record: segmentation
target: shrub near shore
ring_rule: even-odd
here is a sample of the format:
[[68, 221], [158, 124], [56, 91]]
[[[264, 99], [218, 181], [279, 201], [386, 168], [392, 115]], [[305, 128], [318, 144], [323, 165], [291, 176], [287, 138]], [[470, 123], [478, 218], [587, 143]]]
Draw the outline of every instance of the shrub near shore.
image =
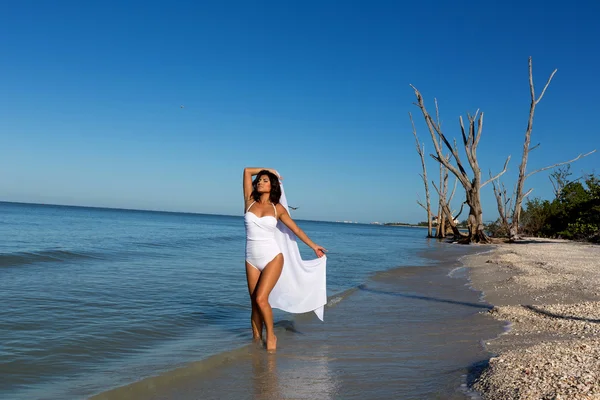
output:
[[[551, 201], [538, 198], [527, 200], [522, 219], [522, 235], [529, 236], [589, 241], [596, 243], [600, 242], [600, 178], [595, 175], [589, 175], [585, 179], [568, 182], [556, 193], [556, 197]], [[494, 237], [502, 237], [508, 235], [508, 230], [498, 220], [487, 225], [488, 230]]]

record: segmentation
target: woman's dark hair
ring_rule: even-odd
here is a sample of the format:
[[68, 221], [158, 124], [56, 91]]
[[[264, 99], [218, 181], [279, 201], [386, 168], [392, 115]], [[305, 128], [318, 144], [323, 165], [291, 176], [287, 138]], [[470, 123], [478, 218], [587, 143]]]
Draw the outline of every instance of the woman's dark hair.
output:
[[266, 170], [261, 170], [256, 176], [255, 180], [252, 183], [253, 189], [252, 196], [255, 201], [259, 201], [261, 193], [258, 192], [257, 187], [258, 182], [263, 175], [267, 175], [269, 178], [271, 186], [270, 197], [270, 201], [275, 205], [279, 203], [281, 195], [281, 189], [278, 177], [270, 171]]

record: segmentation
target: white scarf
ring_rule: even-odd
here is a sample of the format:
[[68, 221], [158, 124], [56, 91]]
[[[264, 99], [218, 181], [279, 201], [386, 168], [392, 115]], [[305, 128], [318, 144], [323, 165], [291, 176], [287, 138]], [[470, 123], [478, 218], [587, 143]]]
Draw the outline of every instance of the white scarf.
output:
[[[291, 313], [304, 313], [314, 311], [318, 318], [323, 322], [324, 314], [324, 306], [327, 302], [326, 285], [326, 256], [310, 260], [302, 260], [295, 235], [283, 222], [278, 221], [275, 233], [275, 239], [284, 257], [283, 269], [280, 277], [269, 297], [269, 302], [272, 307]], [[281, 192], [280, 204], [290, 213], [283, 186], [280, 180]]]

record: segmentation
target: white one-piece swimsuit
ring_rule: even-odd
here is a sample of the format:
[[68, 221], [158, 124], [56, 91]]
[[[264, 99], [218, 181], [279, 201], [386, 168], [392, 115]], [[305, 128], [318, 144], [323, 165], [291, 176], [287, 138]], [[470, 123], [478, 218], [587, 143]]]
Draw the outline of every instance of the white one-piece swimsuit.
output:
[[277, 228], [277, 212], [274, 204], [275, 216], [267, 216], [259, 217], [249, 211], [255, 201], [248, 208], [244, 216], [246, 232], [246, 254], [245, 259], [249, 264], [261, 272], [281, 251], [275, 239], [275, 232]]

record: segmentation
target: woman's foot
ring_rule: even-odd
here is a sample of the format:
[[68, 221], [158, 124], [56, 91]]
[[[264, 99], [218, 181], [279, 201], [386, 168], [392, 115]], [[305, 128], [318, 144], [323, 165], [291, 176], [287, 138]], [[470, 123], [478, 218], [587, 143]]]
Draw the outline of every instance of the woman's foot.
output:
[[272, 352], [276, 351], [277, 343], [277, 337], [274, 335], [272, 335], [267, 337], [266, 344], [267, 351]]
[[261, 343], [263, 339], [262, 338], [262, 337], [257, 335], [253, 335], [253, 339], [252, 337], [253, 342], [257, 343]]

